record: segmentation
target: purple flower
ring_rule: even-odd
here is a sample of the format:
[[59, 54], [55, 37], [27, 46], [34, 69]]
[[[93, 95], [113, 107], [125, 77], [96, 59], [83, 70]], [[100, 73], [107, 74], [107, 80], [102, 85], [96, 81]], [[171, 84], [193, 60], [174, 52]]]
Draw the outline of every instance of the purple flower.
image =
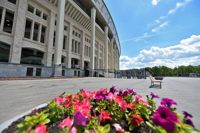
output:
[[118, 96], [122, 96], [123, 95], [123, 91], [120, 89], [118, 95]]
[[152, 118], [153, 123], [158, 126], [160, 126], [165, 129], [165, 130], [169, 132], [173, 132], [174, 131], [176, 127], [176, 123], [178, 120], [177, 115], [168, 108], [169, 107], [164, 106], [160, 106], [153, 115]]
[[189, 113], [185, 111], [183, 111], [183, 113], [185, 116], [185, 118], [189, 117], [192, 118], [193, 116]]
[[170, 107], [173, 105], [177, 105], [177, 104], [174, 100], [167, 98], [163, 98], [161, 102], [161, 105], [164, 105]]
[[137, 94], [134, 90], [129, 88], [129, 90], [128, 88], [125, 92], [129, 94], [136, 95]]
[[193, 127], [194, 128], [195, 127], [191, 119], [189, 118], [185, 118], [183, 122], [186, 124], [187, 124]]
[[151, 95], [151, 99], [158, 98], [160, 98], [158, 95], [152, 92], [149, 94]]
[[86, 126], [87, 122], [87, 119], [84, 117], [86, 116], [84, 116], [79, 112], [75, 112], [74, 117], [74, 124], [75, 126], [78, 125]]
[[116, 86], [112, 86], [110, 89], [110, 92], [114, 94], [115, 92], [119, 92], [118, 91], [115, 87]]

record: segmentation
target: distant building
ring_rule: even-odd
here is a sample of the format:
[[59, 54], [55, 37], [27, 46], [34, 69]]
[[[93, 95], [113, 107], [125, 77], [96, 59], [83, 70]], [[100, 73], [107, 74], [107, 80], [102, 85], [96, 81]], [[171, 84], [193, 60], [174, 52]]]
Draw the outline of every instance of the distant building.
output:
[[0, 77], [40, 77], [63, 76], [94, 76], [96, 73], [96, 76], [114, 77], [114, 70], [119, 70], [120, 44], [117, 32], [112, 18], [103, 0], [0, 0]]
[[130, 79], [131, 78], [135, 78], [139, 79], [146, 78], [146, 73], [145, 69], [130, 69], [128, 70], [121, 70], [117, 72], [117, 77], [120, 78], [126, 78]]

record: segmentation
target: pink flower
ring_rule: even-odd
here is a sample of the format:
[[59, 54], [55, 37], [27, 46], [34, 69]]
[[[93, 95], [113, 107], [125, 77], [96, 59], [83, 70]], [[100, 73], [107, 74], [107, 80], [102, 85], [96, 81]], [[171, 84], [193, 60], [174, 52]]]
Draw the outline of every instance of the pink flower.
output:
[[153, 123], [158, 126], [160, 126], [165, 129], [165, 130], [169, 132], [173, 132], [174, 131], [176, 127], [176, 123], [178, 122], [178, 118], [176, 114], [169, 109], [168, 107], [164, 106], [160, 106], [153, 115], [152, 118]]
[[74, 127], [73, 127], [70, 132], [71, 133], [77, 133], [77, 129]]
[[94, 99], [95, 97], [95, 92], [86, 91], [83, 89], [82, 88], [81, 93], [84, 98]]
[[141, 95], [137, 95], [136, 94], [135, 101], [144, 105], [148, 105], [149, 104], [148, 101], [143, 100]]
[[91, 116], [90, 113], [90, 109], [91, 105], [90, 107], [90, 101], [89, 100], [85, 98], [85, 99], [82, 100], [82, 102], [75, 104], [75, 112], [79, 112], [84, 116], [87, 118]]
[[37, 125], [34, 131], [34, 133], [46, 133], [47, 131], [46, 130], [46, 126], [42, 124], [38, 124], [40, 125]]
[[66, 100], [66, 99], [58, 96], [58, 97], [55, 98], [55, 101], [58, 106], [61, 106]]
[[109, 92], [109, 93], [106, 97], [107, 100], [111, 101], [115, 99], [115, 95], [113, 93]]
[[110, 113], [106, 112], [107, 111], [102, 110], [100, 114], [100, 119], [102, 122], [106, 122], [108, 120], [112, 120], [111, 116], [110, 118]]
[[116, 123], [112, 125], [114, 126], [116, 131], [119, 133], [124, 133], [124, 129], [118, 124]]
[[57, 126], [61, 128], [68, 127], [70, 128], [72, 126], [73, 122], [72, 118], [71, 120], [70, 117], [68, 117], [62, 121], [62, 122]]

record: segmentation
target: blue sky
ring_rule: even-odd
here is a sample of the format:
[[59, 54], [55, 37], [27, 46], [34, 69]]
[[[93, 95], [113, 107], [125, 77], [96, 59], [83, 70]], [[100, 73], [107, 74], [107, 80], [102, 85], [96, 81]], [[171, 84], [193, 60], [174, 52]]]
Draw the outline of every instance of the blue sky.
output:
[[150, 66], [155, 66], [164, 65], [170, 67], [174, 67], [182, 65], [200, 65], [200, 4], [200, 0], [104, 0], [113, 18], [118, 31], [119, 36], [121, 44], [120, 68], [123, 69], [136, 68], [140, 68]]

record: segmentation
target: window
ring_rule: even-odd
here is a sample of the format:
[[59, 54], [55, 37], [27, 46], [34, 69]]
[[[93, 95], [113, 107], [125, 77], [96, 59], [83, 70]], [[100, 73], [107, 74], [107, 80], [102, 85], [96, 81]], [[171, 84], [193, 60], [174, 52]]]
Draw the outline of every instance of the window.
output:
[[43, 19], [46, 20], [48, 19], [48, 15], [44, 13], [43, 14]]
[[54, 30], [54, 34], [53, 43], [53, 47], [55, 47], [55, 40], [56, 32]]
[[77, 41], [75, 41], [75, 51], [73, 52], [77, 53]]
[[26, 21], [25, 30], [24, 37], [30, 39], [31, 33], [31, 31], [32, 21], [28, 19]]
[[87, 53], [87, 46], [85, 44], [84, 49], [84, 54], [86, 57]]
[[46, 27], [44, 26], [42, 26], [41, 32], [41, 36], [40, 41], [41, 43], [45, 43], [46, 30]]
[[42, 69], [40, 68], [36, 68], [36, 76], [41, 76]]
[[39, 24], [37, 23], [35, 23], [34, 26], [33, 39], [33, 40], [38, 41], [38, 37], [39, 29]]
[[74, 52], [74, 40], [72, 38], [72, 47], [71, 52]]
[[0, 62], [8, 62], [9, 60], [10, 49], [10, 45], [8, 45], [2, 42], [0, 42]]
[[4, 9], [0, 7], [0, 26], [1, 24], [2, 16], [3, 10]]
[[37, 9], [36, 10], [36, 15], [40, 17], [41, 17], [41, 11]]
[[78, 54], [80, 54], [80, 41], [78, 44]]
[[67, 31], [67, 26], [64, 26], [64, 30]]
[[8, 0], [8, 2], [15, 4], [16, 4], [16, 0]]
[[33, 76], [33, 68], [27, 68], [27, 71], [26, 76]]
[[28, 5], [28, 11], [32, 13], [34, 13], [34, 7], [30, 5]]
[[13, 22], [14, 18], [14, 12], [7, 10], [6, 9], [5, 20], [3, 28], [3, 31], [8, 33], [12, 33]]
[[66, 36], [64, 34], [63, 41], [63, 49], [67, 48], [66, 47]]

